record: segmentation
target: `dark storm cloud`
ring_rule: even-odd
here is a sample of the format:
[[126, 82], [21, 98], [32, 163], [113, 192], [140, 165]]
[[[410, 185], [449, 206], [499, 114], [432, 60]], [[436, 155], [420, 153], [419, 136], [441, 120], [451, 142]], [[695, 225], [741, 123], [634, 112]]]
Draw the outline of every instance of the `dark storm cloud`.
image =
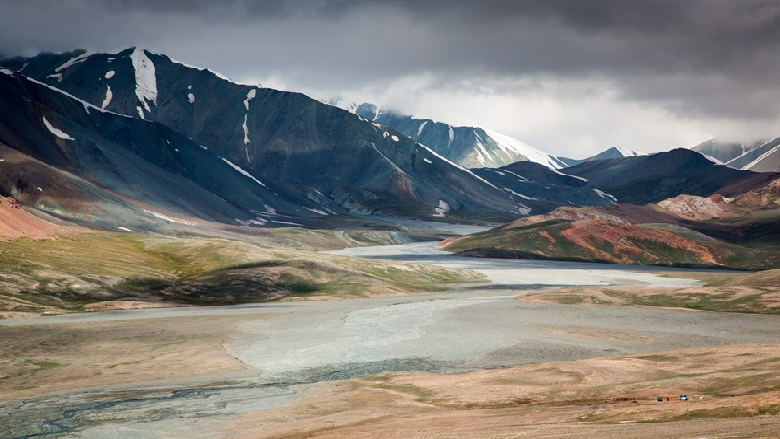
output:
[[[175, 25], [185, 25], [187, 20], [205, 26], [231, 21], [237, 25], [255, 23], [260, 27], [269, 21], [286, 20], [300, 32], [312, 38], [331, 39], [339, 35], [314, 35], [318, 28], [310, 29], [312, 21], [374, 20], [381, 29], [384, 20], [398, 20], [413, 28], [427, 31], [428, 41], [415, 44], [400, 33], [387, 43], [407, 46], [409, 54], [422, 52], [432, 60], [421, 68], [482, 66], [512, 72], [575, 74], [585, 71], [684, 71], [749, 69], [741, 61], [754, 61], [755, 55], [764, 51], [777, 54], [780, 23], [780, 3], [776, 1], [742, 0], [655, 0], [649, 1], [601, 0], [590, 1], [572, 0], [488, 0], [474, 1], [452, 0], [235, 0], [229, 1], [195, 0], [29, 0], [23, 2], [3, 0], [0, 5], [4, 34], [37, 35], [37, 40], [87, 45], [99, 43], [99, 36], [92, 33], [95, 41], [70, 41], [91, 34], [90, 30], [104, 31], [101, 22], [121, 20], [121, 14], [144, 18], [157, 23], [173, 20]], [[13, 47], [14, 35], [4, 35], [0, 48], [9, 53], [23, 48]], [[63, 20], [59, 27], [45, 28], [35, 26], [36, 15], [40, 21]], [[126, 38], [134, 23], [110, 30]], [[443, 60], [437, 53], [461, 53], [456, 62]], [[348, 54], [352, 59], [359, 60], [359, 54]], [[20, 12], [25, 16], [21, 21], [15, 16]]]
[[484, 0], [476, 1], [454, 0], [243, 0], [221, 1], [191, 0], [28, 0], [24, 2], [0, 0], [0, 51], [10, 55], [43, 50], [60, 51], [79, 47], [110, 51], [138, 44], [235, 76], [283, 77], [291, 84], [313, 89], [333, 90], [364, 86], [400, 77], [427, 74], [436, 75], [436, 87], [462, 86], [464, 78], [496, 79], [495, 85], [479, 84], [479, 92], [509, 93], [505, 85], [518, 77], [539, 77], [566, 80], [588, 80], [610, 83], [620, 98], [660, 106], [683, 117], [767, 118], [780, 116], [780, 89], [775, 78], [780, 66], [780, 0], [591, 0]]

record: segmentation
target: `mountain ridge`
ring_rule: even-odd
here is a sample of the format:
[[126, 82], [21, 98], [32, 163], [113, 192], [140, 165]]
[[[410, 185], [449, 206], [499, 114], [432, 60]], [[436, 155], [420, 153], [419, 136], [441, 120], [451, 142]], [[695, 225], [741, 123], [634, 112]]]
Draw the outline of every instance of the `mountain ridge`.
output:
[[769, 139], [764, 139], [752, 142], [728, 142], [711, 139], [689, 149], [712, 157], [733, 168], [761, 172], [775, 172], [780, 171], [780, 136]]
[[15, 60], [10, 67], [37, 74], [38, 78], [30, 78], [49, 87], [64, 88], [66, 93], [101, 110], [160, 123], [181, 133], [260, 182], [271, 182], [314, 203], [313, 209], [325, 212], [385, 213], [418, 216], [438, 214], [442, 202], [449, 206], [450, 214], [463, 217], [505, 215], [523, 208], [519, 198], [494, 187], [466, 169], [443, 159], [425, 147], [385, 127], [361, 120], [358, 116], [318, 102], [300, 93], [280, 91], [226, 81], [212, 72], [189, 67], [168, 57], [132, 47], [114, 55], [76, 52]]
[[480, 127], [456, 126], [431, 119], [419, 118], [393, 110], [381, 108], [373, 104], [367, 103], [358, 104], [354, 102], [341, 99], [331, 99], [322, 101], [358, 115], [363, 118], [392, 128], [408, 137], [425, 145], [445, 157], [467, 168], [500, 167], [519, 161], [532, 161], [554, 169], [561, 169], [565, 164], [555, 156], [536, 149], [513, 137]]

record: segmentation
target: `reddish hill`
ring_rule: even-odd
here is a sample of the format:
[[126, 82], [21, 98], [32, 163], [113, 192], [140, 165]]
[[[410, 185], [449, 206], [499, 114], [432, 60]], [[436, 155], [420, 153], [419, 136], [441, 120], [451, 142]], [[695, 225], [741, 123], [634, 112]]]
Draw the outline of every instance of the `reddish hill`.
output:
[[572, 260], [628, 264], [766, 269], [780, 266], [780, 194], [780, 179], [765, 179], [750, 190], [732, 199], [716, 194], [706, 198], [688, 195], [681, 195], [658, 203], [641, 206], [629, 204], [616, 204], [606, 208], [589, 207], [581, 208], [561, 207], [547, 214], [519, 219], [493, 230], [452, 240], [442, 244], [446, 250], [459, 252], [465, 255], [486, 257]]
[[776, 253], [751, 249], [717, 240], [696, 232], [675, 225], [634, 225], [626, 223], [597, 219], [582, 221], [550, 221], [508, 229], [496, 229], [456, 239], [443, 247], [449, 251], [454, 251], [466, 256], [532, 259], [549, 259], [626, 264], [696, 267], [724, 267], [744, 269], [766, 269], [778, 266], [780, 259]]
[[54, 235], [60, 228], [56, 225], [35, 216], [20, 207], [15, 199], [0, 197], [0, 241], [24, 237], [35, 239], [45, 238]]

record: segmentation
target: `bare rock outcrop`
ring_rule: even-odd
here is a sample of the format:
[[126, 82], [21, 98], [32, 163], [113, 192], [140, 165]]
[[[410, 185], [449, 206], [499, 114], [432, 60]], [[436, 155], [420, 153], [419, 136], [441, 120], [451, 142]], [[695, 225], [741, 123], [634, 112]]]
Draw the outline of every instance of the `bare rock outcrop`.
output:
[[707, 220], [715, 218], [724, 218], [738, 216], [731, 207], [730, 200], [717, 194], [710, 197], [703, 197], [687, 195], [680, 195], [676, 197], [667, 199], [657, 203], [657, 206], [669, 212], [681, 217], [699, 220]]
[[772, 181], [765, 186], [755, 191], [751, 191], [738, 196], [734, 202], [737, 206], [747, 208], [759, 208], [776, 207], [780, 202], [780, 178]]
[[500, 228], [505, 229], [522, 227], [543, 222], [559, 220], [568, 221], [582, 221], [597, 220], [615, 223], [627, 223], [628, 221], [610, 213], [605, 209], [594, 207], [572, 207], [562, 206], [546, 214], [539, 215], [521, 218], [505, 225]]

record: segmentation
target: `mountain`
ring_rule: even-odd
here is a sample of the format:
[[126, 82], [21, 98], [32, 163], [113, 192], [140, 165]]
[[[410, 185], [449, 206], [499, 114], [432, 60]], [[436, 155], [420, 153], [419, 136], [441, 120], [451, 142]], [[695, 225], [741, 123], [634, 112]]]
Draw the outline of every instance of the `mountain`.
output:
[[754, 148], [763, 142], [755, 144], [748, 144], [737, 142], [725, 142], [714, 139], [711, 139], [689, 149], [710, 157], [714, 158], [723, 163], [726, 163], [738, 157]]
[[634, 151], [629, 150], [619, 147], [612, 147], [600, 153], [585, 159], [585, 161], [602, 160], [613, 159], [618, 158], [639, 156], [640, 154]]
[[[209, 189], [213, 195], [242, 210], [283, 213], [287, 215], [326, 215], [330, 212], [389, 214], [407, 216], [451, 215], [465, 217], [496, 217], [523, 211], [522, 198], [502, 190], [398, 132], [300, 94], [235, 83], [214, 72], [185, 65], [172, 58], [135, 47], [116, 54], [92, 54], [82, 51], [59, 54], [44, 53], [32, 58], [16, 58], [0, 61], [11, 73], [17, 85], [28, 87], [32, 81], [61, 90], [87, 104], [72, 103], [51, 119], [56, 129], [79, 131], [69, 124], [90, 125], [91, 130], [156, 166], [170, 166], [178, 175]], [[206, 178], [211, 163], [222, 164], [216, 169], [231, 168], [253, 188], [255, 195], [246, 199], [230, 193], [231, 189], [216, 176]], [[197, 170], [188, 168], [167, 156], [177, 157], [168, 146], [168, 141], [191, 154], [190, 166], [202, 166]], [[79, 171], [101, 174], [92, 177], [97, 181], [109, 175], [95, 159], [92, 164], [82, 166]], [[84, 110], [78, 107], [90, 108], [91, 117], [111, 119], [111, 122], [82, 121]], [[47, 129], [31, 115], [26, 115], [36, 125], [27, 127], [45, 137]], [[194, 155], [207, 150], [210, 160], [201, 165]], [[31, 142], [21, 147], [31, 154], [39, 143]], [[181, 206], [180, 211], [191, 212], [192, 206]], [[116, 191], [119, 186], [110, 182], [104, 183]], [[71, 164], [57, 161], [53, 166]], [[80, 136], [74, 142], [81, 145]]]
[[[780, 267], [780, 240], [777, 235], [780, 228], [780, 178], [775, 174], [750, 190], [729, 199], [715, 193], [707, 197], [682, 195], [642, 206], [627, 204], [615, 204], [608, 207], [561, 207], [547, 214], [525, 217], [488, 231], [441, 242], [445, 249], [469, 256], [530, 259], [549, 259], [628, 264], [732, 268], [758, 270]], [[755, 174], [764, 177], [768, 174]]]
[[[559, 206], [604, 206], [618, 201], [644, 203], [684, 194], [703, 195], [753, 174], [718, 166], [691, 151], [590, 161], [568, 169], [565, 175], [553, 168], [560, 166], [556, 159], [509, 138], [477, 128], [455, 127], [380, 110], [370, 105], [353, 106], [354, 114], [300, 94], [236, 83], [214, 72], [185, 65], [172, 58], [135, 47], [116, 54], [92, 54], [82, 51], [6, 60], [0, 97], [3, 103], [2, 143], [27, 159], [27, 165], [72, 183], [66, 194], [47, 193], [51, 200], [41, 203], [31, 188], [38, 186], [7, 173], [3, 186], [7, 194], [16, 194], [24, 205], [42, 206], [60, 216], [118, 227], [119, 211], [132, 210], [141, 229], [159, 219], [143, 203], [172, 214], [236, 224], [300, 224], [305, 218], [322, 219], [335, 213], [497, 219], [547, 212]], [[466, 169], [387, 125], [391, 122], [437, 147], [454, 153], [454, 145], [476, 144], [484, 162], [496, 166], [501, 152], [521, 153], [526, 160], [495, 168]], [[626, 155], [625, 151], [615, 148], [599, 156]], [[84, 202], [70, 203], [87, 195]]]
[[587, 187], [587, 180], [581, 177], [569, 175], [534, 162], [526, 161], [520, 161], [498, 168], [479, 168], [471, 169], [474, 173], [504, 190], [517, 195], [523, 198], [523, 204], [529, 208], [528, 213], [537, 214], [553, 210], [560, 206], [609, 206], [615, 202], [613, 197], [599, 190]]
[[271, 204], [295, 216], [314, 215], [305, 208], [317, 206], [270, 182], [264, 183], [249, 175], [231, 162], [163, 125], [102, 110], [56, 89], [9, 70], [1, 70], [0, 75], [0, 153], [0, 192], [12, 196], [25, 205], [56, 216], [101, 226], [149, 229], [161, 222], [176, 222], [155, 208], [210, 220], [231, 223], [262, 222], [252, 210], [268, 211]]
[[750, 170], [758, 172], [774, 172], [780, 170], [780, 137], [764, 142], [760, 142], [739, 156], [725, 163], [729, 166], [741, 169]]
[[763, 269], [779, 267], [780, 259], [776, 253], [723, 242], [685, 228], [669, 225], [645, 224], [639, 225], [599, 219], [574, 221], [539, 221], [520, 227], [509, 226], [449, 241], [444, 249], [468, 256], [491, 257], [521, 259], [549, 259], [590, 262], [711, 268]]
[[712, 139], [702, 143], [690, 149], [714, 158], [733, 168], [761, 172], [775, 172], [780, 171], [780, 137], [767, 140], [762, 140], [748, 143], [732, 142], [723, 142]]
[[[739, 170], [717, 164], [694, 151], [682, 148], [647, 156], [627, 157], [615, 159], [591, 161], [566, 169], [566, 173], [588, 179], [586, 187], [600, 190], [613, 195], [620, 202], [638, 204], [653, 203], [682, 194], [706, 196], [717, 192], [726, 186], [759, 175], [749, 171]], [[739, 191], [721, 193], [725, 196], [730, 196]]]
[[557, 170], [566, 165], [556, 157], [538, 150], [512, 137], [477, 127], [458, 127], [428, 119], [422, 119], [390, 110], [380, 108], [375, 105], [367, 103], [359, 104], [341, 99], [326, 100], [325, 102], [356, 114], [365, 119], [387, 126], [428, 147], [437, 153], [466, 168], [501, 167], [517, 161], [532, 161]]
[[565, 163], [567, 167], [575, 166], [589, 161], [615, 159], [626, 157], [632, 157], [639, 156], [639, 153], [619, 147], [612, 147], [593, 156], [583, 159], [572, 159], [563, 157], [559, 157], [560, 160]]

